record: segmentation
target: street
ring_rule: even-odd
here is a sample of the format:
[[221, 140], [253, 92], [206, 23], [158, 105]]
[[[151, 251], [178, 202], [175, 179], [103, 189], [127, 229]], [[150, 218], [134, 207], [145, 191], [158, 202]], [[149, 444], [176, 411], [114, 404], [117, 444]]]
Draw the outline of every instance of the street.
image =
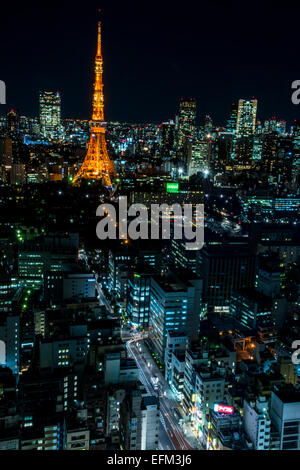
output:
[[[149, 394], [160, 397], [160, 421], [163, 429], [160, 430], [160, 448], [164, 450], [170, 449], [181, 450], [190, 450], [200, 448], [195, 438], [184, 436], [182, 430], [173, 413], [173, 409], [178, 407], [178, 403], [174, 400], [169, 386], [161, 374], [152, 357], [149, 352], [147, 354], [145, 345], [143, 343], [144, 336], [139, 334], [125, 342], [129, 356], [133, 358], [138, 366], [140, 371], [140, 379]], [[151, 379], [155, 375], [159, 377], [159, 391], [154, 389]], [[193, 446], [187, 441], [193, 440]], [[146, 352], [146, 360], [143, 351]]]

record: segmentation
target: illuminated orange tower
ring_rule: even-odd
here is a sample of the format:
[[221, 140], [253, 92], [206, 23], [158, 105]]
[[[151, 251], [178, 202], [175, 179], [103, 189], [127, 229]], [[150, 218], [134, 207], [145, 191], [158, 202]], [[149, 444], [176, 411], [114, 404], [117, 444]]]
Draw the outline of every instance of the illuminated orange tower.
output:
[[106, 123], [104, 120], [104, 105], [103, 82], [102, 78], [103, 72], [103, 61], [101, 49], [101, 24], [99, 20], [98, 25], [98, 31], [97, 52], [95, 60], [95, 78], [93, 100], [93, 108], [92, 119], [90, 122], [91, 131], [87, 154], [83, 162], [81, 167], [74, 178], [72, 182], [73, 183], [80, 179], [87, 179], [102, 180], [103, 184], [109, 187], [112, 186], [111, 180], [115, 175], [114, 166], [108, 155], [105, 134]]

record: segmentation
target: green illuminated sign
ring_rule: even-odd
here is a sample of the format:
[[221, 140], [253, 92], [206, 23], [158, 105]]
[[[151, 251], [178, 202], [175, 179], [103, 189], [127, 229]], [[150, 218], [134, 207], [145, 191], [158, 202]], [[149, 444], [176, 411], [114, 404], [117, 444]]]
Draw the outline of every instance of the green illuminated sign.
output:
[[169, 193], [177, 193], [179, 190], [179, 183], [166, 183], [166, 191]]

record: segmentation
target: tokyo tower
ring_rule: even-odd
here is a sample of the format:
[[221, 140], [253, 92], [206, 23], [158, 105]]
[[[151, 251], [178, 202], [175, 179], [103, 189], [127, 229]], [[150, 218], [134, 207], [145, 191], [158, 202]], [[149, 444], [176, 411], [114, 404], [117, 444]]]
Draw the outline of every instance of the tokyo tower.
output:
[[108, 155], [105, 134], [106, 123], [104, 120], [104, 105], [103, 82], [102, 78], [103, 72], [103, 61], [101, 49], [101, 24], [99, 20], [98, 25], [98, 30], [97, 53], [95, 59], [95, 78], [93, 100], [93, 108], [92, 119], [90, 122], [90, 137], [87, 154], [83, 162], [81, 167], [74, 178], [72, 184], [81, 179], [102, 180], [103, 184], [108, 187], [112, 187], [112, 183], [111, 180], [116, 176], [114, 166]]

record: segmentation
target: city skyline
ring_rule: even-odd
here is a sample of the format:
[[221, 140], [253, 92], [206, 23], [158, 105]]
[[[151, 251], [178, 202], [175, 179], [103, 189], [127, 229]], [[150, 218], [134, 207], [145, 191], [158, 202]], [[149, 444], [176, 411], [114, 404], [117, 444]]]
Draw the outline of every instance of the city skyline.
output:
[[[253, 5], [253, 12], [239, 17], [241, 12], [236, 1], [225, 6], [212, 1], [208, 6], [193, 7], [178, 11], [171, 8], [135, 10], [133, 6], [119, 7], [113, 11], [109, 5], [103, 4], [104, 78], [107, 120], [129, 122], [161, 122], [171, 118], [177, 111], [180, 97], [191, 96], [197, 99], [197, 122], [202, 122], [206, 114], [211, 114], [214, 122], [224, 126], [229, 116], [231, 102], [254, 97], [258, 100], [258, 117], [264, 120], [274, 115], [291, 123], [299, 113], [297, 106], [291, 102], [291, 82], [297, 78], [296, 62], [296, 29], [282, 22], [279, 30], [276, 25], [287, 13], [291, 16], [292, 9], [287, 10], [283, 7], [268, 8], [265, 1], [260, 7]], [[3, 76], [7, 86], [7, 105], [2, 107], [1, 114], [7, 112], [8, 108], [19, 108], [22, 115], [38, 115], [38, 95], [40, 90], [58, 90], [62, 97], [62, 118], [88, 119], [90, 113], [91, 91], [93, 80], [92, 62], [95, 50], [95, 33], [92, 27], [96, 8], [82, 9], [68, 7], [64, 2], [60, 7], [53, 7], [45, 16], [42, 9], [32, 10], [31, 6], [13, 13], [9, 6], [5, 6], [6, 20], [1, 29], [1, 43], [4, 44], [5, 36], [11, 34], [11, 20], [15, 25], [14, 34], [2, 50]], [[209, 24], [202, 18], [210, 18]], [[13, 53], [16, 60], [10, 61]], [[29, 27], [30, 34], [25, 33]]]
[[[292, 27], [297, 17], [293, 8], [267, 8], [270, 2], [262, 1], [258, 19], [254, 15], [255, 6], [242, 10], [234, 0], [222, 4], [216, 0], [205, 6], [172, 8], [97, 5], [91, 17], [91, 8], [67, 7], [67, 3], [34, 9], [27, 5], [7, 16], [0, 35], [4, 69], [0, 82], [7, 86], [7, 103], [0, 112], [0, 451], [97, 451], [101, 462], [145, 469], [145, 463], [183, 466], [196, 462], [201, 451], [300, 451], [300, 119], [289, 111], [300, 109], [300, 84], [292, 57], [296, 40]], [[29, 117], [34, 104], [40, 105], [34, 117]], [[266, 43], [261, 41], [272, 31], [277, 31]], [[294, 19], [287, 23], [286, 12]]]

